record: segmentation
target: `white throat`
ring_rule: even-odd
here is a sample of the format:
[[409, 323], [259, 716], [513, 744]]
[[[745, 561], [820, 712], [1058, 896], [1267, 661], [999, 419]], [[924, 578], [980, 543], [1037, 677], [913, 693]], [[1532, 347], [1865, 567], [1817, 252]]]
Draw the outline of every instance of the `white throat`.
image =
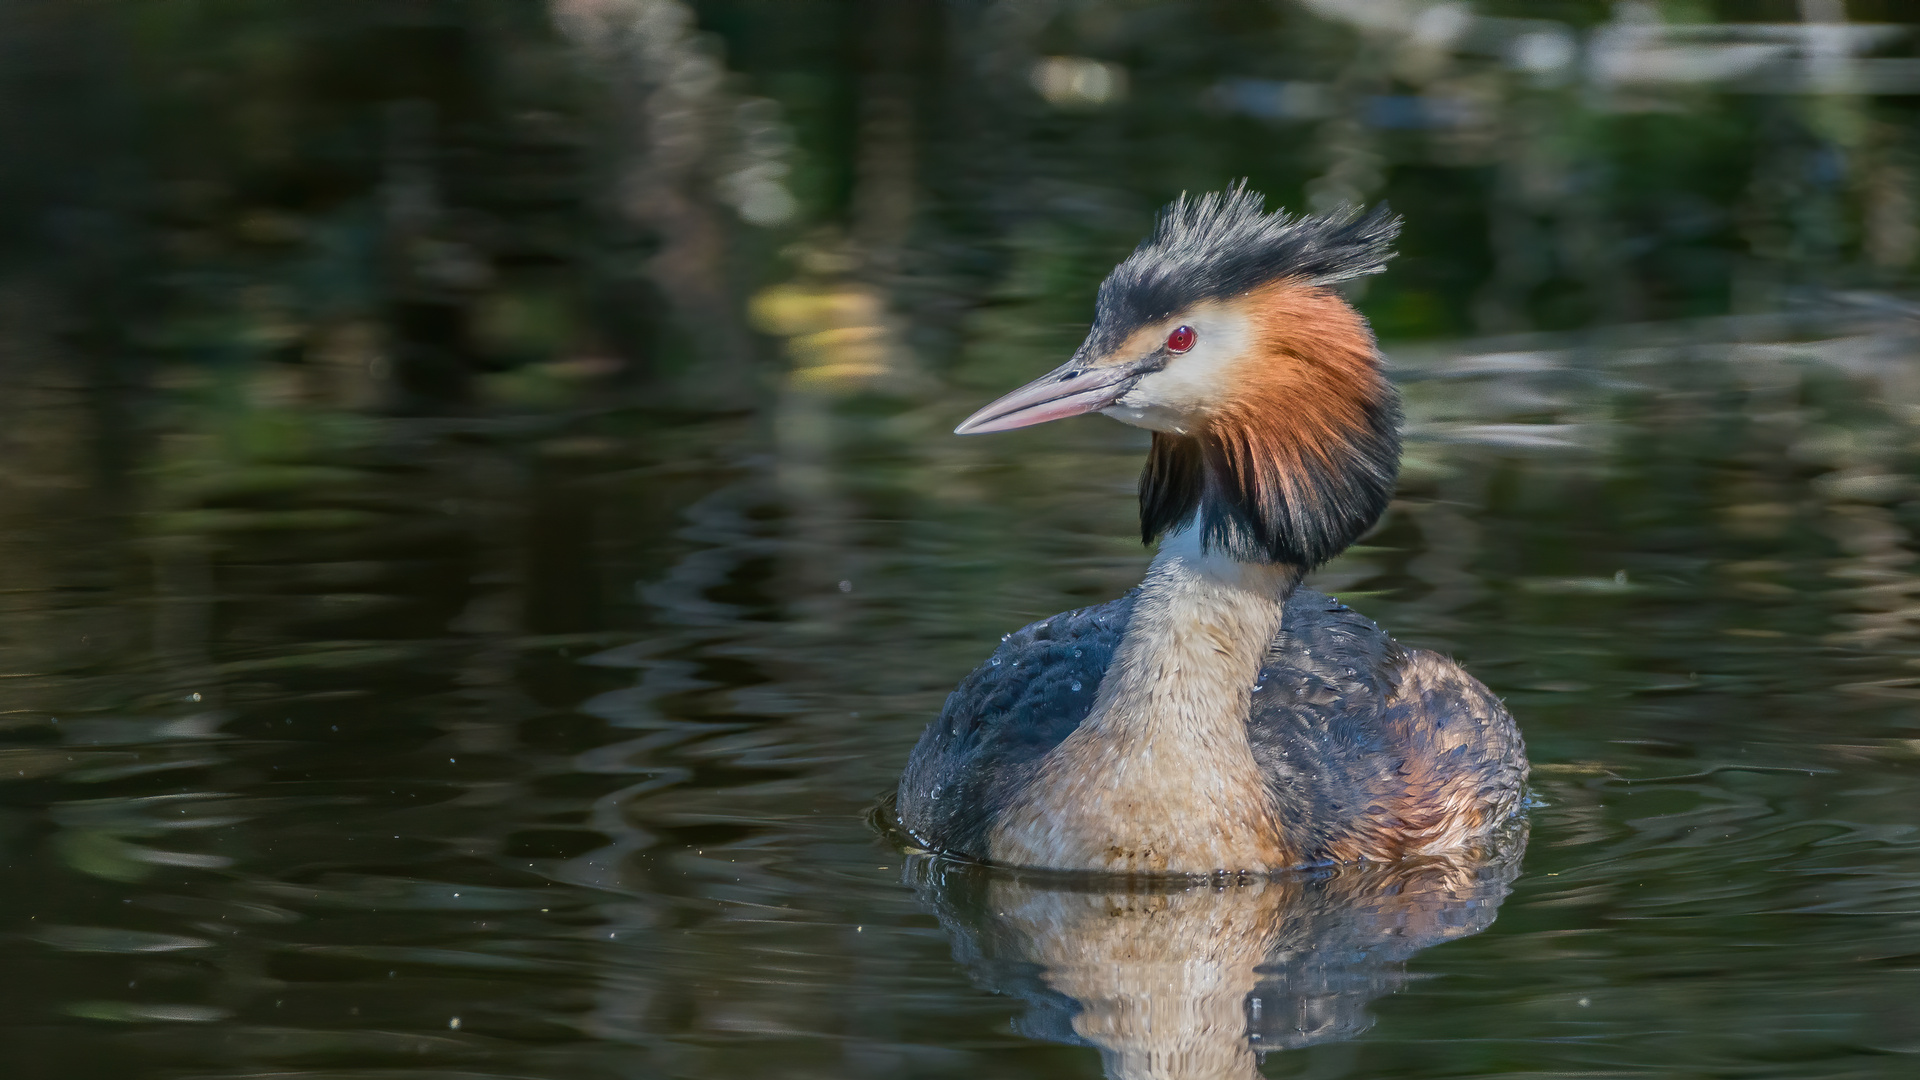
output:
[[1291, 865], [1293, 854], [1283, 851], [1263, 775], [1254, 760], [1246, 732], [1253, 683], [1282, 619], [1284, 604], [1300, 573], [1293, 567], [1244, 563], [1202, 551], [1196, 526], [1166, 536], [1134, 603], [1128, 626], [1087, 720], [1043, 760], [1039, 776], [993, 834], [990, 857], [1015, 864], [1144, 873], [1204, 873]]

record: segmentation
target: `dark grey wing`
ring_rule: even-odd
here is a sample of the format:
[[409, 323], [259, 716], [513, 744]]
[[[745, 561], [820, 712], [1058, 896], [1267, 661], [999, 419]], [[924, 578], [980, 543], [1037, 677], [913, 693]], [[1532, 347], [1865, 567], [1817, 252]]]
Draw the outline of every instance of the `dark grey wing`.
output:
[[1510, 716], [1487, 690], [1452, 662], [1429, 652], [1405, 648], [1365, 617], [1323, 594], [1300, 588], [1292, 598], [1252, 698], [1248, 736], [1277, 801], [1281, 820], [1298, 828], [1293, 847], [1314, 859], [1394, 858], [1422, 847], [1453, 829], [1485, 830], [1517, 806], [1525, 778], [1524, 748]]
[[903, 774], [896, 799], [900, 824], [919, 842], [942, 852], [984, 858], [988, 827], [1009, 796], [1028, 780], [1041, 758], [1084, 721], [1130, 617], [1135, 592], [1114, 601], [1053, 616], [1008, 635], [994, 653], [950, 694], [941, 714], [923, 733]]
[[1325, 826], [1350, 814], [1357, 800], [1368, 798], [1365, 781], [1378, 772], [1388, 741], [1381, 720], [1393, 690], [1391, 675], [1402, 656], [1401, 647], [1367, 618], [1324, 594], [1301, 587], [1288, 599], [1282, 623], [1252, 694], [1248, 732], [1250, 743], [1278, 804], [1280, 820], [1289, 827], [1310, 830], [1290, 838], [1295, 849], [1316, 860], [1326, 858], [1329, 841]]

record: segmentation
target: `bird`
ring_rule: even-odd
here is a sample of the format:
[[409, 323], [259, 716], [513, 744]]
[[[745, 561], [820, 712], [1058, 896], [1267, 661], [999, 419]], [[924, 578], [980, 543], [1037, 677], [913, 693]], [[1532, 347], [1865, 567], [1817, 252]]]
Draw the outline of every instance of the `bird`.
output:
[[1159, 212], [1150, 233], [1099, 285], [1090, 332], [1065, 364], [977, 410], [955, 433], [986, 434], [1097, 412], [1152, 433], [1138, 488], [1142, 541], [1159, 544], [1140, 585], [1118, 599], [1045, 618], [1014, 632], [950, 694], [913, 749], [892, 800], [896, 824], [911, 845], [952, 857], [1010, 867], [1133, 875], [1220, 875], [1431, 855], [1479, 845], [1524, 809], [1528, 767], [1522, 734], [1501, 701], [1450, 657], [1397, 642], [1364, 616], [1301, 582], [1372, 527], [1392, 500], [1399, 467], [1401, 407], [1369, 323], [1333, 286], [1384, 270], [1402, 222], [1386, 205], [1296, 215], [1274, 210], [1244, 180], [1223, 190], [1178, 198]]

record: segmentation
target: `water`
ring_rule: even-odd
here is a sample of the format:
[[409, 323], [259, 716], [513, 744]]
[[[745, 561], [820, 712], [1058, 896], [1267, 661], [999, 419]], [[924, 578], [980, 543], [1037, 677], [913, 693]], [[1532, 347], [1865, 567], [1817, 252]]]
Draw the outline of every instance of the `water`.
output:
[[[1696, 54], [1793, 39], [1807, 27], [1647, 30], [1647, 13], [1704, 17], [1679, 5], [1423, 16], [1421, 38], [1343, 25], [1328, 3], [883, 5], [521, 2], [144, 11], [0, 1], [0, 991], [9, 1077], [1908, 1076], [1920, 1054], [1920, 389], [1909, 97], [1911, 38], [1863, 27], [1836, 46], [1818, 3], [1768, 16], [1812, 20], [1818, 49]], [[1386, 338], [1408, 401], [1407, 464], [1382, 526], [1313, 580], [1410, 642], [1457, 657], [1509, 703], [1535, 766], [1528, 819], [1487, 852], [1404, 864], [1125, 890], [1109, 882], [995, 874], [910, 853], [873, 824], [875, 807], [953, 684], [1003, 635], [1137, 582], [1138, 432], [1095, 418], [972, 440], [947, 434], [961, 416], [1071, 351], [1095, 283], [1167, 195], [1244, 174], [1292, 203], [1388, 195], [1411, 219], [1395, 270], [1355, 296]]]
[[[188, 493], [88, 481], [77, 407], [50, 388], [24, 421], [34, 465], [8, 474], [4, 592], [8, 1039], [18, 1076], [1100, 1075], [1102, 1054], [1046, 1041], [1106, 1033], [1109, 1064], [1144, 1059], [1141, 1024], [1074, 1025], [1076, 993], [1124, 1019], [1154, 1008], [1213, 1038], [1258, 992], [1276, 1074], [1629, 1073], [1900, 1076], [1919, 1047], [1920, 848], [1912, 813], [1920, 793], [1907, 424], [1893, 413], [1828, 425], [1876, 396], [1874, 354], [1903, 372], [1911, 331], [1873, 320], [1803, 346], [1712, 344], [1740, 327], [1695, 327], [1702, 345], [1633, 345], [1558, 353], [1545, 347], [1405, 356], [1416, 439], [1405, 493], [1382, 530], [1320, 579], [1408, 640], [1452, 651], [1506, 698], [1527, 731], [1538, 793], [1522, 863], [1429, 867], [1385, 909], [1368, 880], [1229, 882], [1155, 898], [992, 880], [906, 858], [866, 818], [952, 682], [1014, 624], [1127, 587], [1145, 560], [1127, 532], [1138, 436], [1093, 420], [999, 439], [949, 440], [934, 433], [973, 399], [943, 397], [926, 419], [841, 413], [823, 489], [780, 481], [778, 444], [750, 419], [622, 412], [542, 425], [370, 419], [297, 475], [245, 467]], [[1467, 388], [1489, 381], [1559, 412], [1527, 441]], [[1168, 963], [1203, 983], [1208, 962], [1248, 983], [1178, 990], [1139, 973]]]

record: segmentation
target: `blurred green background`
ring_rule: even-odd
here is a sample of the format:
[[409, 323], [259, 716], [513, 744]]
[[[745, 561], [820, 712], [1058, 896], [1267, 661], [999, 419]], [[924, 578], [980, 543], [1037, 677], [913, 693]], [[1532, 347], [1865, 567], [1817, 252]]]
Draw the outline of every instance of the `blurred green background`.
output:
[[551, 407], [584, 377], [754, 405], [791, 367], [770, 337], [899, 323], [854, 345], [796, 346], [800, 359], [945, 376], [1002, 362], [1017, 328], [1038, 334], [1085, 320], [1086, 294], [1168, 198], [1246, 177], [1279, 205], [1315, 209], [1387, 199], [1408, 218], [1402, 258], [1360, 298], [1386, 341], [1764, 312], [1832, 290], [1898, 288], [1915, 260], [1912, 12], [1894, 0], [1711, 3], [1128, 2], [908, 3], [796, 0], [682, 2], [78, 3], [7, 0], [0, 225], [11, 291], [46, 324], [86, 328], [72, 361], [147, 387], [178, 371], [262, 367], [320, 400], [418, 413], [481, 406]]

